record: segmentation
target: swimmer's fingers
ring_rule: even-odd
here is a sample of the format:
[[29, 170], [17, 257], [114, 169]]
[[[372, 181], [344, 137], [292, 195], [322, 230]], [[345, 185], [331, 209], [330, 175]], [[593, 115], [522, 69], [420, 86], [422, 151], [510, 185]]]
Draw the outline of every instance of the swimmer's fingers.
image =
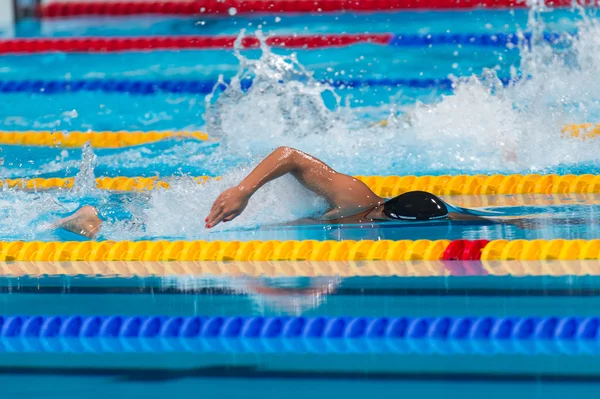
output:
[[228, 222], [236, 218], [241, 213], [234, 213], [229, 215], [224, 218], [223, 217], [223, 222]]
[[221, 204], [217, 204], [217, 202], [216, 201], [205, 221], [206, 223], [206, 227], [209, 228], [215, 225], [223, 217], [223, 205]]
[[207, 226], [209, 228], [215, 227], [216, 226], [222, 222], [228, 222], [234, 219], [241, 214], [237, 211], [233, 211], [231, 212], [221, 212], [213, 219], [209, 219]]
[[211, 224], [211, 227], [215, 226], [221, 222], [228, 222], [234, 219], [241, 214], [239, 211], [233, 211], [228, 213], [226, 212], [221, 213], [214, 224]]
[[230, 188], [224, 192], [216, 199], [206, 220], [206, 227], [209, 228], [214, 227], [224, 220], [229, 221], [240, 215], [247, 205], [249, 198], [245, 196], [236, 188]]
[[226, 215], [225, 214], [222, 210], [218, 210], [212, 216], [212, 211], [208, 219], [206, 227], [211, 228], [219, 224]]
[[225, 205], [225, 200], [223, 192], [214, 202], [208, 215], [205, 221], [206, 223], [206, 227], [208, 228], [212, 227], [218, 223], [226, 215], [223, 215], [226, 204]]

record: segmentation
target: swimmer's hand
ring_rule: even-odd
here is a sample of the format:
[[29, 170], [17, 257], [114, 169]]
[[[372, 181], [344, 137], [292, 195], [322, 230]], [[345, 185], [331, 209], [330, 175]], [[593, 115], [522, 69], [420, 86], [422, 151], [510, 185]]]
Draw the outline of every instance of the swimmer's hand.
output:
[[211, 228], [217, 225], [221, 222], [227, 222], [232, 220], [241, 214], [247, 206], [250, 196], [246, 190], [239, 186], [235, 186], [223, 192], [219, 196], [214, 202], [210, 212], [206, 220], [206, 228]]

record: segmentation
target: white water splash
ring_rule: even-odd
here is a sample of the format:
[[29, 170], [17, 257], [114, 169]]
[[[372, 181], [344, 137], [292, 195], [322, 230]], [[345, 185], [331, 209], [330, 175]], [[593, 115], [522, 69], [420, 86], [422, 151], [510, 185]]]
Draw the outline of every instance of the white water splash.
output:
[[[290, 145], [318, 156], [341, 171], [355, 174], [368, 169], [370, 173], [393, 174], [397, 168], [404, 173], [448, 169], [458, 170], [466, 173], [483, 170], [539, 171], [549, 167], [596, 160], [599, 144], [589, 140], [585, 142], [561, 137], [561, 129], [566, 123], [592, 121], [595, 114], [600, 117], [600, 107], [595, 94], [600, 83], [594, 77], [600, 70], [600, 47], [600, 28], [595, 21], [583, 19], [578, 37], [564, 36], [568, 45], [558, 49], [534, 39], [532, 47], [520, 46], [523, 55], [522, 74], [529, 77], [504, 88], [493, 71], [487, 71], [481, 76], [457, 80], [455, 92], [432, 105], [416, 104], [400, 115], [391, 115], [392, 124], [388, 128], [365, 126], [354, 110], [341, 104], [333, 97], [333, 108], [323, 98], [332, 89], [315, 81], [293, 57], [278, 56], [262, 43], [262, 56], [257, 60], [249, 60], [236, 51], [241, 70], [221, 94], [217, 92], [207, 98], [207, 117], [209, 133], [220, 137], [227, 152], [254, 158], [254, 162], [278, 145]], [[204, 228], [204, 220], [219, 193], [240, 181], [250, 169], [242, 168], [228, 174], [221, 180], [199, 186], [194, 183], [178, 183], [172, 190], [152, 193], [145, 215], [148, 236], [203, 237], [210, 233]], [[274, 182], [256, 194], [241, 217], [219, 228], [246, 227], [288, 221], [314, 213], [325, 206], [290, 178]], [[253, 86], [245, 92], [239, 84], [248, 75], [255, 76]], [[534, 32], [543, 32], [543, 23], [536, 19]]]
[[85, 143], [82, 149], [82, 159], [81, 159], [79, 171], [75, 177], [73, 186], [71, 193], [76, 196], [99, 194], [100, 190], [97, 188], [94, 170], [96, 166], [97, 158], [92, 149], [90, 143]]
[[[240, 65], [238, 73], [225, 90], [208, 96], [206, 119], [209, 134], [221, 138], [222, 147], [210, 154], [194, 154], [180, 148], [164, 155], [164, 161], [172, 165], [194, 162], [207, 165], [220, 171], [230, 169], [229, 159], [247, 160], [251, 166], [278, 145], [290, 145], [315, 155], [342, 172], [377, 174], [440, 173], [449, 169], [466, 173], [502, 171], [528, 172], [598, 161], [599, 140], [580, 141], [561, 137], [561, 128], [568, 123], [597, 122], [600, 118], [600, 56], [600, 25], [597, 20], [584, 18], [578, 24], [579, 36], [565, 35], [560, 45], [550, 45], [538, 39], [545, 26], [537, 11], [532, 11], [527, 30], [535, 32], [531, 47], [523, 43], [519, 48], [521, 56], [520, 75], [527, 77], [506, 88], [501, 86], [493, 70], [486, 71], [481, 75], [457, 80], [454, 93], [428, 105], [417, 103], [408, 107], [386, 104], [378, 108], [389, 112], [390, 125], [386, 128], [366, 125], [362, 110], [342, 104], [331, 88], [316, 81], [293, 56], [279, 56], [262, 43], [260, 59], [249, 59], [236, 50]], [[221, 191], [239, 182], [250, 169], [246, 166], [227, 173], [223, 179], [202, 185], [183, 180], [174, 183], [172, 190], [153, 192], [147, 203], [139, 207], [136, 215], [146, 227], [117, 223], [104, 229], [107, 239], [130, 239], [141, 235], [192, 238], [209, 237], [210, 232], [204, 229], [204, 220], [213, 201]], [[325, 206], [290, 178], [274, 182], [257, 193], [242, 216], [229, 224], [223, 224], [219, 229], [246, 227], [282, 222], [309, 215]], [[83, 167], [77, 186], [86, 187], [93, 177], [93, 161], [84, 156], [90, 163]], [[114, 155], [115, 162], [132, 162], [131, 166], [149, 161], [127, 155]], [[239, 84], [249, 76], [254, 76], [254, 85], [245, 92]]]
[[[260, 31], [255, 33], [261, 42], [261, 57], [256, 60], [244, 57], [240, 51], [241, 44], [244, 34], [243, 30], [235, 42], [234, 53], [240, 64], [238, 71], [229, 84], [225, 84], [221, 77], [219, 86], [227, 86], [222, 93], [214, 93], [206, 97], [206, 127], [212, 136], [226, 139], [225, 144], [229, 150], [252, 152], [264, 150], [265, 141], [276, 146], [297, 138], [319, 135], [326, 135], [334, 126], [337, 115], [325, 105], [323, 97], [326, 93], [330, 95], [335, 107], [339, 107], [339, 98], [331, 89], [315, 80], [312, 76], [298, 61], [295, 55], [281, 56], [274, 53], [269, 49]], [[253, 83], [247, 93], [241, 86], [252, 77]]]
[[[207, 127], [209, 132], [222, 138], [228, 150], [249, 154], [263, 154], [277, 145], [294, 146], [320, 157], [342, 171], [349, 173], [391, 174], [430, 173], [440, 170], [458, 170], [463, 172], [498, 171], [532, 172], [562, 165], [570, 165], [597, 160], [598, 143], [561, 138], [561, 129], [565, 124], [595, 121], [600, 117], [598, 97], [600, 64], [600, 27], [596, 20], [585, 18], [578, 24], [579, 34], [576, 38], [566, 34], [559, 45], [550, 45], [541, 39], [545, 27], [540, 9], [534, 8], [527, 29], [533, 32], [532, 46], [523, 44], [519, 47], [522, 57], [520, 73], [528, 77], [506, 88], [502, 87], [493, 70], [485, 70], [482, 75], [456, 80], [455, 92], [430, 105], [419, 103], [409, 107], [386, 104], [391, 116], [398, 117], [396, 109], [403, 110], [398, 123], [391, 123], [387, 129], [365, 126], [364, 120], [358, 117], [361, 111], [342, 105], [334, 94], [328, 102], [324, 98], [335, 91], [316, 81], [293, 56], [280, 56], [274, 53], [262, 42], [261, 46], [262, 56], [257, 60], [246, 59], [237, 49], [235, 55], [240, 61], [240, 71], [223, 92], [207, 97]], [[248, 76], [255, 76], [253, 86], [245, 93], [239, 83]]]
[[280, 223], [316, 214], [326, 209], [326, 202], [304, 188], [291, 177], [286, 177], [267, 184], [252, 197], [244, 213], [232, 222], [222, 224], [211, 230], [205, 229], [205, 219], [209, 213], [213, 202], [220, 193], [231, 186], [238, 184], [250, 169], [242, 169], [232, 173], [228, 174], [219, 180], [212, 180], [200, 185], [190, 179], [182, 179], [172, 183], [171, 189], [152, 192], [148, 205], [144, 213], [146, 221], [146, 234], [150, 236], [183, 237], [201, 237], [209, 235], [212, 231], [226, 229], [232, 226], [238, 228]]
[[52, 232], [54, 222], [81, 207], [94, 201], [94, 205], [108, 201], [108, 194], [97, 188], [94, 172], [96, 158], [90, 146], [86, 144], [83, 149], [82, 156], [79, 166], [80, 172], [75, 176], [73, 188], [69, 190], [57, 189], [41, 192], [28, 192], [17, 189], [0, 188], [0, 235], [3, 240], [17, 239], [22, 240], [49, 240], [56, 239]]
[[595, 123], [600, 119], [600, 81], [597, 77], [600, 72], [600, 25], [596, 19], [583, 18], [578, 24], [578, 36], [563, 34], [558, 44], [550, 45], [542, 39], [545, 26], [538, 9], [533, 8], [530, 13], [528, 28], [532, 33], [531, 46], [523, 42], [519, 47], [521, 56], [520, 73], [524, 78], [506, 88], [501, 87], [494, 71], [484, 71], [483, 77], [473, 77], [457, 81], [455, 92], [432, 106], [416, 105], [410, 112], [411, 127], [409, 131], [423, 143], [423, 154], [441, 160], [434, 166], [459, 168], [465, 171], [474, 170], [512, 170], [518, 172], [538, 171], [562, 165], [568, 166], [597, 161], [600, 141], [596, 140], [585, 141], [562, 137], [562, 129], [566, 124], [590, 122]]

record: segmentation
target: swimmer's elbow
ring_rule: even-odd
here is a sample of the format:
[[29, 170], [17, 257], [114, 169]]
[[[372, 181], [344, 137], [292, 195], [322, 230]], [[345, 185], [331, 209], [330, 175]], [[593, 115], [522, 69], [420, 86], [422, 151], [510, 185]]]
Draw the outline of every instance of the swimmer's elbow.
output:
[[278, 158], [291, 158], [296, 156], [300, 153], [299, 150], [293, 148], [288, 146], [281, 146], [277, 148], [276, 148], [274, 152], [278, 155]]
[[327, 167], [327, 165], [307, 154], [297, 149], [286, 146], [281, 146], [276, 149], [274, 153], [280, 165], [284, 165], [287, 173], [291, 173], [296, 176], [309, 174], [319, 166], [323, 167]]
[[288, 146], [279, 146], [274, 152], [277, 159], [282, 163], [288, 165], [291, 169], [290, 171], [296, 170], [299, 167], [301, 158], [300, 156], [301, 152], [298, 150]]

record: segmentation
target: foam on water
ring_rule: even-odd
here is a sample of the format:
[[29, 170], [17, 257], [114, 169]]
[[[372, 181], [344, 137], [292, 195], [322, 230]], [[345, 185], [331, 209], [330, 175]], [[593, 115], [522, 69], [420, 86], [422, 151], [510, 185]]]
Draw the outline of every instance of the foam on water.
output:
[[49, 235], [50, 220], [55, 219], [58, 214], [70, 212], [76, 209], [77, 204], [72, 204], [65, 201], [58, 201], [56, 194], [44, 193], [29, 193], [10, 190], [4, 190], [0, 192], [0, 235], [3, 240], [37, 240], [47, 238]]
[[232, 222], [222, 224], [211, 230], [206, 230], [204, 220], [209, 213], [213, 202], [222, 191], [240, 182], [250, 170], [245, 168], [228, 174], [220, 180], [213, 180], [201, 185], [183, 179], [173, 184], [171, 190], [162, 190], [152, 193], [147, 207], [144, 211], [146, 222], [145, 234], [151, 236], [197, 237], [208, 237], [211, 232], [232, 228], [251, 228], [261, 225], [276, 224], [313, 215], [326, 210], [326, 203], [303, 187], [289, 176], [267, 184], [252, 197], [244, 213]]

